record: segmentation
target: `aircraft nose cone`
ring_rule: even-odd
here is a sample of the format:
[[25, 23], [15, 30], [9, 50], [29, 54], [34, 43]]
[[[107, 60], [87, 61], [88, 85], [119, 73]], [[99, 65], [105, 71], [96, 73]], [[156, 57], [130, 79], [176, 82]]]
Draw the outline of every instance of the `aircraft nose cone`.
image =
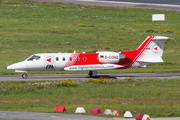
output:
[[15, 70], [16, 67], [17, 69], [17, 65], [13, 64], [13, 65], [6, 66], [8, 67], [5, 69], [10, 70]]
[[7, 70], [10, 70], [8, 69], [10, 68], [6, 67]]
[[6, 67], [7, 70], [11, 70], [12, 69], [12, 65], [10, 65]]
[[7, 66], [6, 69], [9, 70], [23, 70], [27, 67], [26, 66], [24, 63], [20, 62], [21, 63], [17, 63]]

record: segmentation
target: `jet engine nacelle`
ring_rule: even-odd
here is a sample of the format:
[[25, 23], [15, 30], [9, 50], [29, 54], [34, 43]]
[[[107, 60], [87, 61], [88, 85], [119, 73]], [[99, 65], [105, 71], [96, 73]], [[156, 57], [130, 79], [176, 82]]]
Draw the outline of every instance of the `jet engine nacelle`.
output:
[[95, 52], [98, 53], [98, 59], [100, 63], [117, 63], [121, 61], [124, 61], [126, 59], [124, 54], [119, 53], [115, 52]]

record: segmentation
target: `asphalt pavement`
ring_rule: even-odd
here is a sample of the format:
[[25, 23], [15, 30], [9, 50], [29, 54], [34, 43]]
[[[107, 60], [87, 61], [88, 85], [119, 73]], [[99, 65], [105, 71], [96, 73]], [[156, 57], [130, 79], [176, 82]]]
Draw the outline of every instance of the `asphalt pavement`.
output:
[[[88, 115], [76, 114], [70, 114], [54, 113], [46, 113], [30, 112], [26, 112], [10, 111], [0, 111], [0, 120], [135, 120], [135, 118], [125, 118], [119, 117], [109, 118], [93, 116]], [[151, 118], [151, 120], [180, 120], [180, 118], [178, 117], [168, 117], [164, 118]]]
[[[180, 7], [179, 2], [180, 4], [179, 0], [152, 0], [152, 3], [151, 0], [137, 0], [137, 3], [136, 0], [112, 0], [114, 1], [108, 0], [103, 0], [105, 1], [101, 0], [32, 0], [30, 1], [45, 2], [60, 2], [68, 4], [69, 3], [84, 5], [97, 6], [114, 7], [124, 7], [141, 8], [148, 8], [152, 9], [169, 10], [173, 10], [180, 11]], [[135, 2], [130, 2], [133, 1]], [[168, 2], [171, 1], [173, 2]], [[160, 4], [155, 4], [158, 3]], [[138, 3], [139, 2], [141, 3]], [[162, 3], [164, 4], [161, 4]]]
[[[44, 80], [70, 80], [68, 79], [75, 80], [86, 80], [90, 79], [89, 75], [85, 74], [45, 74], [41, 75], [42, 74], [38, 75], [28, 75], [28, 78], [26, 79], [24, 79], [20, 76], [22, 75], [0, 75], [0, 81], [32, 81], [39, 80], [37, 81]], [[180, 73], [124, 73], [122, 74], [98, 74], [98, 77], [93, 79], [109, 78], [107, 79], [124, 79], [128, 78], [137, 79], [151, 78], [160, 79], [180, 79]]]
[[180, 5], [180, 0], [94, 0], [97, 1], [111, 1], [124, 2], [129, 2], [140, 3], [144, 3], [157, 4], [163, 4], [176, 5]]

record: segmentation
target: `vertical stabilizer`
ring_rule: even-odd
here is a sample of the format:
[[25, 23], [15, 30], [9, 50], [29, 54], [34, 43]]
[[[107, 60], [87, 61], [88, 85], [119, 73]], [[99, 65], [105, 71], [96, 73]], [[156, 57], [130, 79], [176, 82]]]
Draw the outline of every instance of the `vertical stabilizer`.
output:
[[165, 40], [169, 39], [168, 37], [160, 36], [150, 36], [148, 37], [147, 37], [145, 41], [141, 44], [137, 50], [136, 50], [138, 54], [137, 54], [136, 58], [136, 62], [137, 62], [141, 65], [147, 65], [155, 63], [163, 62], [162, 57], [165, 41]]

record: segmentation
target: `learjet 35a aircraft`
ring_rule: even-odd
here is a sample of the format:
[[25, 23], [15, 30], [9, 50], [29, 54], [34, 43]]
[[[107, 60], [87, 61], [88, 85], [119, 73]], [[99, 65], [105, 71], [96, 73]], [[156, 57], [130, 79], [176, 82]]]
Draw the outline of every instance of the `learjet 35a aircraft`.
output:
[[15, 72], [23, 72], [22, 78], [26, 79], [27, 77], [27, 71], [54, 71], [52, 70], [61, 71], [63, 70], [68, 71], [89, 71], [89, 76], [92, 77], [96, 77], [97, 75], [97, 71], [100, 70], [127, 69], [128, 68], [138, 67], [151, 64], [163, 62], [162, 57], [165, 40], [169, 39], [168, 37], [160, 36], [148, 36], [144, 41], [136, 50], [130, 51], [114, 52], [110, 52], [102, 51], [94, 53], [63, 53], [45, 53], [35, 54], [31, 56], [24, 61], [7, 66], [8, 71], [9, 70], [15, 70]]

